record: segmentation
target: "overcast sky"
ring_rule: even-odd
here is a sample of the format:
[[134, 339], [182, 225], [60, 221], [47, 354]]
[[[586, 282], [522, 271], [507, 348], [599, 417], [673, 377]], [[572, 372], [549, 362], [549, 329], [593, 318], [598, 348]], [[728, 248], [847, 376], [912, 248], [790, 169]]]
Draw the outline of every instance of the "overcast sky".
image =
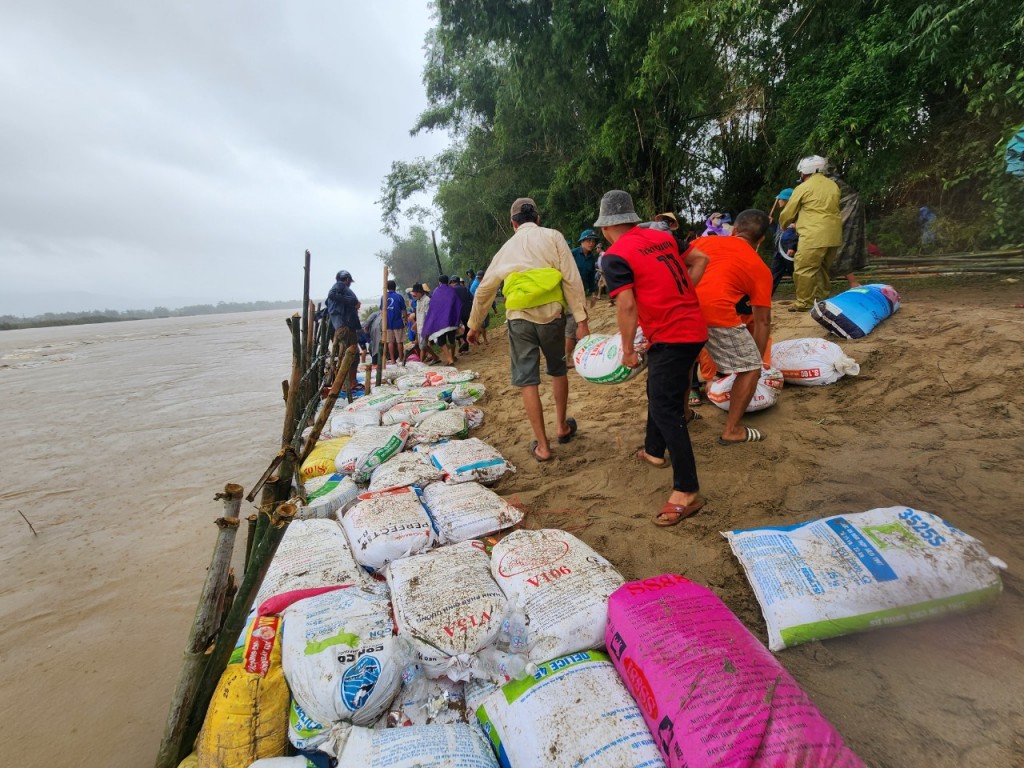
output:
[[36, 0], [0, 6], [0, 315], [107, 308], [130, 308], [301, 297], [303, 249], [313, 251], [312, 295], [323, 299], [338, 268], [350, 269], [362, 294], [377, 291], [382, 265], [373, 254], [387, 246], [375, 200], [392, 161], [437, 153], [447, 141], [441, 134], [408, 135], [426, 102], [421, 79], [430, 13], [426, 0], [391, 0], [375, 3], [346, 0], [211, 0], [157, 3], [134, 0]]

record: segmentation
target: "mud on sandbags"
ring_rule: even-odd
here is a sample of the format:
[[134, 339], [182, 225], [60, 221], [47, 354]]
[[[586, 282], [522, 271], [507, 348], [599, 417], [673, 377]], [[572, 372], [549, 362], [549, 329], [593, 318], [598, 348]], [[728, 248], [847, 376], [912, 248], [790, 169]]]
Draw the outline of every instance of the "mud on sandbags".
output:
[[493, 491], [475, 482], [468, 482], [455, 485], [443, 483], [433, 483], [423, 488], [423, 500], [433, 521], [439, 541], [443, 544], [451, 544], [481, 537], [490, 533], [510, 528], [523, 520], [523, 512], [509, 503]]
[[508, 607], [505, 596], [491, 577], [488, 557], [481, 543], [473, 541], [445, 546], [432, 551], [391, 562], [385, 572], [392, 597], [399, 636], [405, 638], [419, 655], [423, 669], [429, 677], [447, 676], [453, 680], [466, 680], [489, 675], [476, 655], [496, 642]]
[[467, 701], [476, 708], [477, 717], [502, 766], [543, 766], [550, 768], [590, 765], [620, 768], [663, 768], [664, 763], [637, 706], [604, 652], [588, 651], [551, 660], [525, 679], [512, 681], [499, 688], [473, 684], [467, 685]]
[[502, 539], [492, 549], [491, 574], [515, 609], [523, 611], [526, 617], [528, 654], [531, 661], [538, 663], [571, 653], [602, 647], [605, 636], [608, 597], [624, 583], [624, 579], [608, 561], [573, 535], [556, 529], [514, 531]]
[[673, 574], [627, 583], [611, 596], [608, 606], [607, 644], [613, 663], [638, 704], [658, 748], [670, 768], [773, 768], [777, 766], [812, 766], [823, 768], [857, 768], [863, 765], [785, 669], [710, 590]]
[[486, 394], [486, 388], [483, 384], [476, 382], [457, 383], [450, 391], [450, 398], [453, 405], [461, 407], [471, 406], [479, 402], [485, 398]]
[[825, 339], [803, 338], [778, 342], [771, 346], [771, 366], [780, 371], [786, 384], [793, 384], [805, 386], [820, 386], [834, 383], [846, 375], [855, 376], [859, 374], [861, 368], [854, 359], [846, 355], [838, 345]]
[[516, 472], [515, 467], [509, 462], [492, 446], [478, 438], [468, 438], [463, 440], [444, 442], [425, 449], [433, 464], [444, 472], [448, 483], [477, 482], [487, 485], [495, 483], [507, 474]]
[[[335, 473], [312, 478], [305, 482], [306, 502], [298, 502], [299, 510], [296, 519], [312, 519], [336, 517], [336, 513], [342, 512], [357, 500], [358, 495], [362, 492], [351, 478], [340, 473]], [[331, 466], [335, 465], [332, 457]]]
[[436, 543], [436, 536], [430, 517], [422, 502], [420, 490], [414, 487], [405, 487], [363, 494], [358, 502], [343, 517], [342, 524], [352, 548], [353, 556], [357, 562], [372, 571], [379, 571], [389, 562], [427, 550]]
[[465, 684], [460, 681], [453, 681], [446, 677], [432, 679], [428, 677], [420, 664], [411, 664], [404, 670], [402, 687], [389, 708], [374, 727], [404, 727], [415, 725], [468, 723], [476, 726], [476, 718], [467, 708], [465, 696]]
[[[744, 412], [751, 413], [766, 409], [776, 404], [784, 382], [781, 372], [774, 369], [767, 369], [761, 368], [758, 381], [750, 402]], [[710, 401], [723, 410], [728, 411], [731, 398], [731, 390], [736, 378], [736, 374], [730, 374], [723, 378], [716, 379], [707, 386], [707, 396]]]
[[932, 514], [907, 507], [887, 507], [854, 514], [833, 516], [791, 526], [737, 530], [723, 533], [750, 581], [767, 623], [770, 649], [776, 651], [812, 640], [819, 640], [883, 626], [906, 624], [978, 606], [993, 601], [1002, 590], [1000, 571], [1006, 564], [988, 554], [980, 542]]
[[294, 699], [309, 720], [326, 725], [343, 721], [361, 725], [372, 724], [390, 704], [400, 687], [402, 670], [406, 663], [399, 641], [394, 637], [390, 601], [381, 589], [346, 588], [298, 601], [283, 611], [284, 622], [282, 656], [284, 673]]
[[374, 729], [342, 726], [334, 728], [324, 748], [329, 754], [337, 757], [338, 765], [367, 768], [499, 768], [487, 742], [477, 727], [465, 724], [437, 724], [433, 725], [414, 725], [402, 728]]
[[311, 519], [307, 520], [293, 520], [289, 525], [269, 567], [255, 602], [257, 607], [271, 597], [292, 591], [339, 585], [365, 585], [367, 576], [356, 562], [340, 525], [334, 519]]
[[349, 442], [336, 458], [336, 468], [338, 472], [351, 475], [356, 483], [365, 483], [369, 481], [374, 469], [401, 451], [404, 447], [409, 436], [411, 428], [407, 423], [390, 426], [365, 427], [354, 433]]
[[444, 401], [437, 399], [424, 399], [399, 402], [381, 415], [381, 425], [388, 425], [399, 424], [403, 422], [407, 422], [414, 425], [419, 423], [435, 412], [446, 410], [448, 406]]
[[407, 451], [399, 454], [375, 469], [370, 477], [369, 492], [374, 492], [415, 485], [424, 486], [429, 483], [443, 478], [443, 472], [431, 463], [428, 456], [417, 452]]
[[432, 413], [412, 428], [409, 440], [409, 444], [430, 444], [445, 440], [463, 439], [469, 435], [469, 426], [466, 414], [461, 408], [456, 407], [447, 410]]

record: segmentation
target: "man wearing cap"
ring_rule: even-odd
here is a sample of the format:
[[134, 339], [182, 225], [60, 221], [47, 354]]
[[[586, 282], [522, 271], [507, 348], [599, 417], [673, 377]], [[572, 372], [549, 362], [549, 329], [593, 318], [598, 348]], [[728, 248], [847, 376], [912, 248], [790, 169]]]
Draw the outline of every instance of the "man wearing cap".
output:
[[529, 444], [529, 451], [536, 460], [543, 462], [552, 459], [539, 392], [541, 353], [545, 357], [547, 374], [551, 376], [556, 413], [556, 433], [559, 444], [569, 443], [577, 433], [576, 420], [567, 417], [568, 382], [564, 340], [566, 319], [565, 303], [576, 319], [578, 339], [589, 334], [583, 283], [564, 236], [556, 230], [539, 226], [540, 214], [531, 198], [518, 198], [511, 207], [512, 236], [493, 257], [476, 291], [469, 321], [468, 342], [477, 344], [487, 314], [499, 287], [504, 282], [511, 366], [511, 382], [520, 389], [525, 410], [536, 439]]
[[[361, 305], [356, 295], [351, 289], [351, 285], [354, 281], [350, 273], [345, 270], [340, 270], [336, 275], [336, 282], [329, 291], [325, 304], [331, 322], [336, 334], [343, 327], [350, 329], [353, 335], [353, 340], [357, 339], [362, 330], [358, 312]], [[349, 385], [350, 391], [356, 384], [356, 366], [352, 365], [350, 374]]]
[[648, 413], [644, 447], [636, 453], [636, 458], [657, 467], [673, 467], [673, 491], [652, 522], [659, 526], [671, 526], [698, 512], [706, 502], [700, 494], [695, 461], [688, 433], [685, 407], [690, 371], [707, 338], [707, 329], [694, 289], [709, 260], [698, 248], [691, 248], [681, 257], [674, 238], [661, 228], [636, 226], [641, 220], [627, 191], [613, 190], [603, 196], [595, 227], [601, 227], [604, 238], [611, 244], [601, 260], [611, 297], [616, 298], [618, 325], [622, 340], [623, 363], [633, 369], [641, 364], [633, 344], [638, 322], [648, 340]]
[[816, 301], [824, 299], [830, 294], [830, 270], [842, 241], [842, 222], [840, 214], [840, 191], [838, 185], [826, 176], [827, 159], [814, 155], [802, 159], [797, 166], [801, 179], [781, 213], [779, 223], [784, 228], [795, 222], [800, 241], [794, 258], [793, 278], [796, 291], [796, 303], [789, 311], [809, 311]]
[[596, 248], [598, 241], [598, 235], [591, 229], [586, 229], [581, 234], [578, 240], [578, 245], [571, 251], [573, 258], [580, 273], [586, 296], [590, 297], [590, 306], [593, 306], [595, 301], [594, 294], [596, 287], [595, 283], [597, 255]]

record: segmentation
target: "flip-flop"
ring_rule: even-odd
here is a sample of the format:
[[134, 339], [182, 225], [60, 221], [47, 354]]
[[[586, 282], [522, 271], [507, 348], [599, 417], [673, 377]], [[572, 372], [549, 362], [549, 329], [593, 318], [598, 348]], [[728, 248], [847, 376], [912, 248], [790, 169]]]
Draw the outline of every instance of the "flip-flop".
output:
[[570, 429], [569, 433], [558, 436], [557, 441], [560, 444], [566, 444], [570, 443], [577, 433], [577, 423], [575, 419], [570, 417], [565, 420]]
[[700, 407], [703, 403], [700, 393], [699, 389], [691, 389], [688, 398], [688, 405], [691, 407]]
[[763, 441], [765, 435], [757, 429], [746, 427], [745, 438], [740, 440], [727, 440], [720, 437], [718, 439], [718, 444], [725, 446], [729, 446], [743, 443]]
[[662, 468], [671, 467], [671, 462], [666, 458], [659, 461], [647, 454], [642, 447], [635, 452], [634, 457], [637, 461], [645, 462], [656, 468]]
[[540, 443], [536, 440], [532, 440], [528, 447], [528, 450], [531, 455], [537, 462], [542, 463], [550, 461], [554, 456], [549, 456], [546, 458], [541, 457], [536, 453]]
[[[666, 501], [652, 522], [657, 526], [662, 527], [667, 527], [675, 525], [685, 519], [694, 515], [704, 507], [706, 501], [703, 497], [698, 495], [694, 501], [686, 505], [677, 505]], [[674, 517], [663, 517], [670, 515]]]
[[688, 418], [685, 418], [685, 422], [687, 425], [697, 420], [703, 420], [704, 417], [698, 412], [691, 410]]

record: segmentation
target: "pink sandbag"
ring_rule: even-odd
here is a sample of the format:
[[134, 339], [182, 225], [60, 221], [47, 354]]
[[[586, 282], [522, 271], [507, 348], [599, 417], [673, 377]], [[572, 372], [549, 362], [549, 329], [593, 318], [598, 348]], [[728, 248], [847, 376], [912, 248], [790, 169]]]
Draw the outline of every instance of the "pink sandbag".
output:
[[780, 663], [711, 591], [678, 575], [667, 575], [625, 584], [609, 597], [606, 643], [614, 665], [635, 698], [669, 768], [793, 768], [800, 766], [848, 768], [864, 766]]

